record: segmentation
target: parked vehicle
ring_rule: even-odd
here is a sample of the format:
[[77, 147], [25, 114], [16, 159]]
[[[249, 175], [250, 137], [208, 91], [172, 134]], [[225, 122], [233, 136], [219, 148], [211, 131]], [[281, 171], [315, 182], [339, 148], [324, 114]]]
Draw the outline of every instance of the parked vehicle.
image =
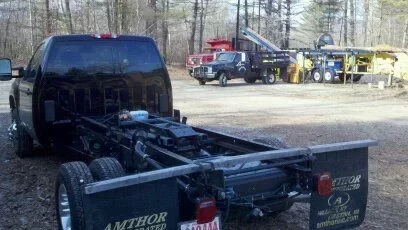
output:
[[[172, 90], [169, 76], [154, 41], [150, 38], [139, 36], [115, 36], [103, 34], [99, 35], [62, 35], [48, 38], [38, 47], [25, 71], [19, 68], [9, 97], [12, 119], [9, 136], [14, 140], [17, 156], [22, 157], [33, 155], [33, 140], [44, 146], [50, 146], [60, 153], [80, 155], [93, 160], [89, 166], [80, 161], [65, 163], [60, 166], [56, 182], [55, 197], [56, 211], [59, 229], [220, 229], [222, 221], [234, 217], [248, 219], [281, 212], [288, 209], [296, 202], [310, 202], [310, 228], [349, 228], [359, 226], [364, 220], [367, 201], [368, 177], [368, 147], [374, 145], [375, 141], [369, 140], [314, 146], [306, 148], [286, 148], [283, 143], [275, 141], [272, 146], [187, 125], [185, 117], [181, 118], [179, 110], [173, 110]], [[10, 59], [0, 59], [0, 80], [8, 80], [12, 78]]]
[[194, 69], [194, 76], [198, 81], [200, 85], [204, 85], [207, 82], [218, 80], [221, 87], [227, 86], [227, 81], [236, 78], [243, 78], [248, 83], [252, 84], [257, 80], [261, 80], [265, 84], [274, 84], [276, 80], [280, 68], [286, 68], [289, 63], [289, 55], [285, 52], [266, 52], [262, 51], [256, 52], [251, 52], [247, 51], [241, 52], [233, 51], [231, 52], [224, 52], [220, 53], [215, 61], [202, 65]]
[[194, 75], [193, 74], [193, 70], [194, 68], [199, 66], [202, 64], [208, 63], [212, 61], [216, 58], [216, 54], [217, 52], [226, 51], [232, 51], [233, 49], [231, 41], [219, 39], [211, 39], [206, 42], [206, 43], [210, 45], [204, 49], [205, 53], [192, 54], [188, 55], [186, 59], [186, 67], [190, 76]]

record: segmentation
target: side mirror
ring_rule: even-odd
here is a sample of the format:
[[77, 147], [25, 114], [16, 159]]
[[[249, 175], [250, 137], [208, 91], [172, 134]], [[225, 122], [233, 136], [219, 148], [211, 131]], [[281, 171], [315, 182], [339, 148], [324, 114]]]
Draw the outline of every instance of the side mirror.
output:
[[24, 75], [24, 67], [14, 67], [16, 68], [12, 68], [12, 77], [15, 78], [22, 78]]
[[8, 81], [12, 79], [12, 75], [11, 60], [7, 58], [1, 58], [0, 61], [0, 81]]

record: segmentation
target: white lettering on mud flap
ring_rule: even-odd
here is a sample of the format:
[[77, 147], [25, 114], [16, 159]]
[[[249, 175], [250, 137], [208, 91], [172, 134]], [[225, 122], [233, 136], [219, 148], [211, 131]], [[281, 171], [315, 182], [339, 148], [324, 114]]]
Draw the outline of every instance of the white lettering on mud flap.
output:
[[352, 176], [336, 178], [333, 181], [333, 191], [349, 191], [356, 190], [360, 188], [360, 183], [361, 175], [355, 175], [357, 176]]
[[135, 217], [136, 218], [127, 219], [108, 224], [105, 228], [104, 230], [128, 230], [126, 229], [133, 230], [163, 230], [167, 229], [166, 222], [165, 224], [168, 213], [167, 212], [164, 212], [160, 213], [143, 216]]
[[317, 229], [324, 228], [329, 228], [329, 227], [359, 220], [360, 216], [360, 210], [348, 206], [353, 198], [350, 196], [349, 192], [357, 190], [360, 188], [361, 175], [352, 175], [354, 176], [341, 177], [333, 179], [333, 194], [327, 199], [328, 209], [318, 211], [317, 215], [323, 218], [323, 220], [317, 223], [316, 227]]

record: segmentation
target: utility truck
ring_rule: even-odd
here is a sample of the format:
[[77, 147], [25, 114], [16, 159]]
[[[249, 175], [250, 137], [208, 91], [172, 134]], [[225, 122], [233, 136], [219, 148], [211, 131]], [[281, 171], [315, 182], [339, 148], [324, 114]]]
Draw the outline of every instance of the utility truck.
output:
[[221, 229], [229, 218], [256, 219], [287, 210], [296, 202], [310, 202], [310, 229], [333, 229], [357, 227], [363, 222], [366, 210], [368, 187], [368, 147], [377, 144], [372, 139], [299, 148], [287, 148], [282, 144], [265, 144], [189, 125], [179, 111], [173, 109], [172, 89], [168, 73], [153, 39], [147, 37], [104, 34], [89, 35], [65, 35], [53, 36], [42, 42], [35, 52], [26, 68], [16, 68], [12, 75], [11, 60], [4, 58], [0, 60], [0, 80], [10, 80], [15, 77], [9, 97], [12, 120], [10, 128], [10, 137], [15, 144], [15, 151], [20, 158], [33, 155], [33, 142], [50, 147], [60, 154], [75, 154], [90, 164], [79, 161], [65, 163], [60, 166], [56, 180], [55, 195], [56, 213], [59, 229]]

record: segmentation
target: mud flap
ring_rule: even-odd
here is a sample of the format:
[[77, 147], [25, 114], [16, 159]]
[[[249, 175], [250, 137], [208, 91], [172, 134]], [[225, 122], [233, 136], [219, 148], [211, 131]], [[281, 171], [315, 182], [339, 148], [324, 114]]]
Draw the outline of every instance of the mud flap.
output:
[[327, 196], [319, 196], [316, 191], [312, 192], [311, 198], [310, 217], [310, 229], [339, 229], [350, 228], [358, 226], [363, 222], [366, 211], [368, 187], [368, 147], [337, 151], [325, 152], [313, 154], [316, 158], [313, 162], [312, 169], [313, 176], [323, 172], [330, 172], [333, 179], [333, 192]]
[[84, 208], [86, 225], [86, 229], [118, 230], [121, 229], [153, 229], [157, 230], [172, 229], [176, 226], [179, 220], [179, 211], [178, 190], [176, 178], [173, 177], [124, 187], [90, 194], [84, 194]]

